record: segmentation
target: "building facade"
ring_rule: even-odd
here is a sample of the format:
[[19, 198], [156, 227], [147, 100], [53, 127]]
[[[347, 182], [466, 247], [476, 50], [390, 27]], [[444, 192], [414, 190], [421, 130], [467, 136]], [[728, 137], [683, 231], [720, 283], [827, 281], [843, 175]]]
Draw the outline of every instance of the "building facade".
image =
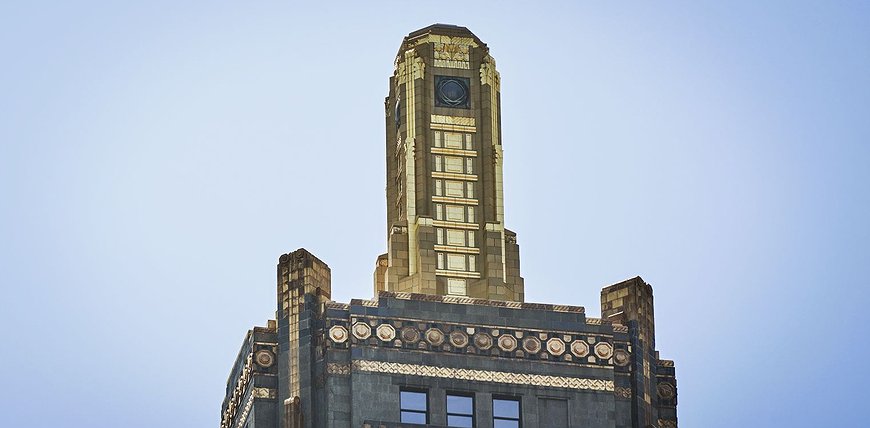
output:
[[504, 227], [499, 73], [486, 45], [466, 28], [439, 24], [413, 32], [402, 40], [385, 104], [388, 253], [378, 256], [374, 276], [375, 299], [354, 299], [348, 304], [331, 301], [330, 267], [303, 249], [281, 256], [277, 265], [277, 319], [249, 331], [231, 372], [221, 410], [221, 428], [400, 427], [523, 427], [668, 428], [677, 426], [674, 361], [660, 359], [655, 346], [652, 287], [638, 277], [606, 287], [601, 292], [602, 318], [587, 317], [582, 306], [525, 303], [516, 234]]

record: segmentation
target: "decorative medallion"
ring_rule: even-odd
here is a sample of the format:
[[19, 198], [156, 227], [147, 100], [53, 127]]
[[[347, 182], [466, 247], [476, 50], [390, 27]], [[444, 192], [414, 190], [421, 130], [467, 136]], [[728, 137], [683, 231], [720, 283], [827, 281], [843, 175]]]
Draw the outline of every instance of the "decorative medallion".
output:
[[383, 341], [390, 341], [394, 339], [396, 335], [395, 329], [392, 325], [388, 324], [380, 324], [376, 329], [376, 334], [379, 339]]
[[537, 354], [541, 349], [541, 344], [540, 340], [535, 337], [531, 336], [526, 336], [522, 341], [522, 346], [523, 350], [524, 350], [530, 354]]
[[436, 76], [435, 81], [435, 103], [436, 107], [469, 108], [469, 78], [446, 76]]
[[581, 340], [576, 340], [571, 343], [571, 353], [577, 357], [580, 358], [586, 357], [589, 353], [589, 345], [585, 341]]
[[612, 345], [606, 342], [600, 342], [595, 345], [594, 350], [595, 354], [598, 358], [605, 359], [610, 358], [613, 354], [613, 349]]
[[547, 341], [547, 351], [551, 354], [555, 356], [559, 356], [563, 354], [566, 349], [566, 345], [561, 339], [557, 338], [552, 338]]
[[630, 356], [627, 351], [620, 349], [614, 350], [614, 363], [619, 366], [627, 366], [630, 361]]
[[358, 322], [353, 325], [352, 330], [353, 334], [357, 339], [364, 340], [370, 337], [371, 333], [371, 327], [366, 323], [362, 322]]
[[270, 351], [266, 350], [261, 350], [256, 352], [254, 358], [257, 364], [262, 367], [265, 368], [271, 367], [274, 363], [274, 355]]
[[455, 347], [460, 348], [464, 347], [468, 345], [468, 337], [465, 333], [461, 331], [456, 330], [451, 332], [449, 336], [449, 340], [451, 345]]
[[404, 342], [413, 344], [419, 340], [419, 333], [417, 329], [413, 327], [407, 326], [409, 327], [404, 327], [401, 331], [401, 338]]
[[667, 383], [660, 383], [657, 387], [657, 392], [660, 399], [667, 400], [671, 399], [675, 396], [675, 392], [674, 388], [671, 384]]
[[488, 334], [481, 332], [477, 332], [479, 333], [474, 334], [473, 339], [474, 345], [480, 350], [487, 350], [492, 347], [493, 343], [492, 337]]
[[434, 346], [440, 346], [444, 341], [444, 334], [437, 328], [429, 328], [425, 333], [425, 338], [427, 342]]
[[498, 338], [497, 342], [498, 346], [502, 351], [509, 352], [513, 351], [517, 346], [517, 340], [512, 335], [504, 334]]
[[348, 338], [348, 334], [347, 329], [343, 326], [339, 325], [335, 325], [329, 329], [329, 336], [332, 341], [336, 343], [344, 343]]

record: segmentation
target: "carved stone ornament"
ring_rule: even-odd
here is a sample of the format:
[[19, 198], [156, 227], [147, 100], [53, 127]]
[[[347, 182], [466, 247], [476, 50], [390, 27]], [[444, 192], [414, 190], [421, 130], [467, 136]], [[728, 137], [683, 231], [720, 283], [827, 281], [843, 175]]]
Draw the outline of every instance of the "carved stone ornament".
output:
[[252, 388], [251, 394], [254, 398], [273, 399], [277, 399], [277, 392], [275, 389], [265, 388], [261, 388]]
[[362, 322], [358, 322], [353, 325], [352, 330], [353, 334], [356, 338], [360, 340], [364, 340], [370, 337], [371, 333], [371, 327], [366, 323]]
[[392, 325], [388, 324], [380, 324], [376, 329], [376, 334], [379, 339], [383, 341], [390, 341], [394, 339], [396, 335], [395, 329]]
[[578, 358], [582, 358], [586, 357], [589, 353], [589, 345], [585, 341], [581, 340], [576, 340], [571, 343], [571, 353]]
[[657, 387], [657, 392], [660, 399], [667, 400], [671, 399], [675, 396], [675, 392], [674, 388], [671, 384], [667, 383], [660, 383]]
[[425, 338], [427, 342], [434, 346], [440, 346], [444, 341], [444, 334], [437, 328], [429, 328], [425, 333]]
[[595, 345], [594, 350], [595, 354], [598, 358], [605, 359], [610, 358], [613, 354], [613, 349], [612, 345], [606, 342], [600, 342]]
[[271, 367], [274, 363], [274, 355], [270, 351], [266, 350], [261, 350], [256, 352], [254, 358], [257, 364], [263, 368], [267, 368]]
[[491, 348], [493, 344], [493, 340], [491, 335], [481, 332], [474, 334], [473, 339], [474, 345], [480, 350], [487, 350]]
[[551, 354], [555, 356], [560, 356], [565, 352], [566, 348], [565, 342], [558, 338], [552, 338], [547, 341], [547, 351]]
[[420, 337], [419, 332], [416, 328], [408, 326], [410, 327], [404, 327], [401, 331], [401, 339], [406, 343], [412, 344], [417, 342]]
[[522, 346], [523, 350], [524, 350], [530, 354], [535, 354], [541, 351], [541, 344], [540, 340], [535, 337], [527, 336], [522, 341]]
[[517, 345], [517, 340], [511, 335], [506, 334], [499, 337], [497, 342], [498, 346], [501, 350], [506, 352], [510, 352], [516, 349]]
[[336, 343], [344, 343], [348, 338], [348, 334], [347, 330], [344, 326], [338, 325], [334, 325], [336, 326], [331, 327], [329, 331], [329, 336], [332, 341]]
[[456, 330], [451, 332], [449, 336], [449, 340], [451, 345], [457, 348], [462, 348], [468, 345], [468, 337], [465, 333], [461, 331]]
[[614, 363], [618, 366], [623, 366], [623, 367], [628, 365], [630, 361], [630, 356], [627, 351], [620, 349], [614, 350]]

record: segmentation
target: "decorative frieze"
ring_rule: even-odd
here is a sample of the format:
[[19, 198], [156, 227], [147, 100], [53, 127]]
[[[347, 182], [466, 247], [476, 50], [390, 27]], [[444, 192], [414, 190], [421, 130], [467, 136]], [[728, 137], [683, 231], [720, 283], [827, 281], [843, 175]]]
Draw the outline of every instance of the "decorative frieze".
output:
[[631, 388], [623, 387], [615, 387], [614, 390], [614, 395], [618, 398], [628, 399], [632, 398], [632, 392]]
[[[331, 319], [327, 335], [327, 346], [347, 350], [353, 341], [352, 346], [368, 346], [492, 356], [506, 358], [522, 358], [598, 366], [626, 367], [630, 359], [630, 349], [626, 343], [619, 342], [614, 346], [613, 338], [605, 334], [578, 332], [560, 332], [477, 325], [473, 326], [421, 320], [387, 319], [354, 316], [350, 322], [350, 335], [344, 325], [347, 321]], [[474, 300], [466, 297], [444, 297], [445, 299]], [[440, 296], [427, 296], [433, 298]]]
[[[447, 303], [456, 304], [463, 304], [521, 309], [541, 310], [557, 312], [585, 313], [585, 308], [581, 306], [558, 305], [516, 302], [511, 301], [493, 300], [474, 298], [450, 296], [430, 295], [411, 293], [381, 291], [378, 298], [392, 298], [404, 300], [418, 300]], [[586, 318], [586, 323], [590, 325], [603, 325], [602, 320], [597, 318]], [[373, 305], [377, 307], [377, 301], [372, 301]]]
[[353, 371], [430, 377], [447, 379], [534, 386], [550, 388], [564, 388], [568, 389], [610, 392], [614, 392], [614, 382], [610, 380], [534, 374], [446, 367], [391, 362], [360, 360], [354, 360], [351, 365]]
[[333, 363], [327, 363], [327, 373], [331, 375], [347, 376], [351, 373], [350, 364]]

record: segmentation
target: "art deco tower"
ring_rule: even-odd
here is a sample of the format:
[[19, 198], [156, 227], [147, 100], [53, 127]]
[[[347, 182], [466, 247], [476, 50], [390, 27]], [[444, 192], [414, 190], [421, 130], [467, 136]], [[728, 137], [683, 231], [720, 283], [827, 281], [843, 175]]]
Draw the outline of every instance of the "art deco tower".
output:
[[280, 256], [277, 265], [277, 306], [274, 320], [248, 331], [230, 372], [221, 409], [221, 428], [399, 428], [403, 427], [622, 428], [677, 428], [677, 385], [674, 361], [660, 358], [655, 342], [652, 287], [638, 276], [601, 290], [602, 318], [589, 317], [582, 306], [525, 302], [515, 234], [504, 228], [499, 76], [486, 45], [465, 27], [434, 25], [408, 34], [398, 51], [386, 101], [387, 219], [388, 253], [379, 257], [374, 277], [376, 296], [343, 303], [332, 300], [331, 270], [328, 265], [303, 248]]
[[387, 212], [388, 253], [379, 257], [375, 275], [375, 292], [386, 291], [465, 296], [495, 300], [524, 301], [524, 295], [516, 234], [505, 229], [502, 172], [503, 153], [500, 125], [500, 77], [486, 44], [464, 27], [437, 24], [411, 33], [404, 39], [395, 61], [395, 71], [389, 82], [389, 95], [385, 101], [386, 116]]

